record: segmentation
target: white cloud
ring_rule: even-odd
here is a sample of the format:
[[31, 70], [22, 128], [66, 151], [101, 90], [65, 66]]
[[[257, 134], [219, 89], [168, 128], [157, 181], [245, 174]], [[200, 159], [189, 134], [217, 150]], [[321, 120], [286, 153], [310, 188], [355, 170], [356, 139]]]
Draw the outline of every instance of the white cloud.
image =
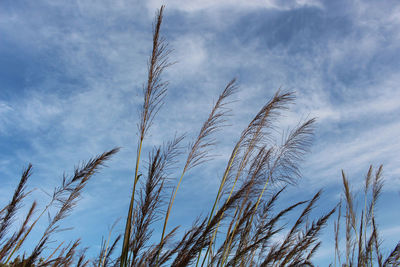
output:
[[400, 134], [400, 123], [396, 122], [391, 124], [387, 124], [359, 133], [350, 133], [340, 134], [336, 140], [318, 142], [318, 144], [314, 149], [308, 161], [307, 167], [310, 168], [306, 173], [311, 175], [316, 182], [315, 186], [319, 187], [331, 184], [337, 184], [340, 179], [340, 169], [343, 169], [353, 180], [358, 182], [363, 180], [364, 174], [367, 170], [369, 165], [372, 164], [376, 167], [380, 164], [384, 164], [384, 170], [390, 170], [390, 176], [386, 180], [388, 185], [384, 190], [399, 190], [399, 182], [400, 172], [395, 173], [393, 169], [398, 163], [396, 154], [400, 149], [400, 144], [395, 141]]
[[181, 73], [185, 73], [185, 75], [193, 75], [197, 73], [204, 68], [204, 65], [208, 59], [207, 51], [205, 47], [205, 37], [197, 34], [189, 34], [191, 33], [180, 36], [171, 43], [171, 46], [174, 50], [173, 55], [176, 57], [172, 58], [178, 63], [171, 67], [170, 74], [172, 71], [172, 76]]
[[303, 6], [312, 6], [321, 7], [320, 1], [316, 0], [300, 0], [290, 1], [268, 0], [253, 0], [249, 1], [243, 0], [221, 0], [217, 1], [211, 0], [195, 0], [191, 1], [177, 0], [163, 1], [165, 0], [149, 0], [147, 5], [150, 10], [154, 10], [164, 4], [169, 8], [175, 9], [187, 12], [193, 12], [205, 10], [233, 8], [233, 9], [248, 10], [261, 9], [259, 8], [271, 9], [286, 10], [296, 8]]
[[8, 113], [12, 111], [12, 107], [10, 106], [6, 103], [2, 101], [0, 101], [0, 131], [4, 130], [6, 126], [5, 125], [7, 120], [5, 119], [7, 114]]

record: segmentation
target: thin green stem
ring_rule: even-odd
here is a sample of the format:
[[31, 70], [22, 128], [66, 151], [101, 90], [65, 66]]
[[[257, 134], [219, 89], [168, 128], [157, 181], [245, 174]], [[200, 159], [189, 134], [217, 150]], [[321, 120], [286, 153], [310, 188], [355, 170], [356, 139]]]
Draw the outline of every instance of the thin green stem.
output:
[[31, 231], [43, 214], [47, 211], [54, 201], [54, 198], [46, 207], [38, 217], [32, 224], [29, 228], [28, 230], [23, 237], [19, 240], [17, 244], [14, 248], [10, 253], [6, 260], [5, 264], [7, 264], [15, 252], [19, 249], [21, 245], [24, 241]]
[[130, 239], [132, 222], [133, 210], [135, 194], [136, 189], [136, 185], [138, 181], [138, 174], [140, 159], [142, 146], [143, 142], [143, 138], [141, 138], [139, 145], [135, 171], [134, 182], [133, 190], [131, 196], [130, 204], [128, 214], [125, 230], [122, 251], [121, 256], [120, 267], [124, 267], [127, 266], [127, 259], [129, 248], [129, 243]]
[[[168, 221], [172, 207], [173, 204], [177, 194], [177, 192], [183, 179], [184, 175], [186, 171], [187, 168], [186, 165], [182, 173], [176, 188], [175, 189], [172, 197], [168, 207], [164, 222], [162, 234], [160, 242], [160, 245], [162, 245], [164, 241], [165, 233]], [[156, 266], [158, 266], [158, 263], [161, 250], [159, 250], [157, 256]]]
[[[230, 160], [228, 164], [228, 166], [224, 173], [223, 179], [222, 180], [215, 200], [211, 211], [210, 214], [207, 225], [208, 226], [211, 221], [212, 218], [219, 199], [222, 192], [223, 186], [224, 186], [228, 175], [238, 151], [239, 146], [238, 144], [235, 148], [233, 155]], [[215, 237], [220, 223], [219, 222], [211, 240], [208, 248], [205, 255], [201, 266], [203, 266], [204, 262], [207, 257], [214, 240]], [[196, 267], [197, 267], [201, 256], [201, 250], [200, 252], [196, 263]], [[232, 190], [229, 195], [228, 199], [228, 201], [232, 193]], [[235, 185], [237, 180], [236, 178], [235, 183]]]

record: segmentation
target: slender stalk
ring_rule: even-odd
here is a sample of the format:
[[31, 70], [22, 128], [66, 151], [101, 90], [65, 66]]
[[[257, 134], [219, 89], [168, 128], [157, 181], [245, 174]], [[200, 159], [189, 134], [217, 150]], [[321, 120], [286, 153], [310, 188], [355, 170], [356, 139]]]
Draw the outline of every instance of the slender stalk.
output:
[[[221, 193], [233, 163], [235, 159], [242, 144], [250, 134], [250, 141], [246, 148], [245, 152], [240, 163], [233, 185], [226, 201], [230, 201], [229, 200], [235, 188], [237, 182], [240, 176], [242, 171], [247, 164], [249, 156], [262, 135], [263, 128], [272, 126], [267, 124], [269, 122], [268, 118], [271, 117], [270, 120], [276, 115], [279, 114], [276, 110], [283, 109], [285, 108], [284, 104], [289, 103], [294, 99], [292, 93], [279, 94], [279, 90], [272, 99], [272, 100], [265, 105], [261, 109], [249, 124], [247, 128], [243, 131], [239, 140], [236, 144], [227, 167], [224, 173], [224, 176], [221, 182], [213, 208], [210, 214], [209, 223], [213, 215], [213, 211], [216, 205], [220, 198]], [[210, 245], [206, 252], [205, 258], [207, 258], [210, 248], [213, 243], [215, 236], [211, 240]], [[200, 251], [196, 265], [197, 266], [201, 255], [201, 251]], [[215, 231], [217, 231], [219, 226], [218, 225]], [[205, 261], [204, 259], [202, 265], [204, 265]]]
[[[227, 178], [233, 163], [237, 155], [238, 150], [240, 146], [240, 145], [245, 138], [245, 134], [243, 134], [235, 147], [234, 151], [227, 168], [224, 174], [224, 178], [221, 182], [220, 187], [218, 191], [216, 199], [213, 205], [213, 207], [209, 217], [208, 224], [210, 223], [214, 209], [218, 202], [224, 185], [225, 185], [226, 179]], [[254, 146], [255, 141], [257, 136], [261, 130], [262, 125], [261, 123], [259, 127], [258, 127], [256, 132], [251, 140], [250, 144], [247, 149], [245, 154], [241, 161], [240, 166], [235, 178], [234, 183], [231, 189], [227, 199], [226, 202], [228, 202], [233, 193], [234, 189], [243, 169], [247, 162], [250, 152]], [[208, 248], [202, 264], [202, 267], [208, 254], [210, 246], [214, 243], [213, 242], [215, 236], [213, 237]], [[219, 225], [219, 223], [215, 231], [216, 232], [217, 232]], [[198, 259], [200, 258], [201, 252], [202, 251], [200, 251]], [[250, 127], [246, 128], [249, 129]], [[223, 212], [222, 217], [224, 214]]]
[[[218, 202], [220, 195], [221, 194], [227, 178], [230, 170], [235, 159], [238, 151], [239, 145], [238, 147], [238, 143], [235, 147], [233, 154], [229, 161], [228, 166], [225, 171], [224, 174], [222, 181], [221, 181], [219, 189], [209, 217], [207, 225], [211, 222], [212, 217]], [[211, 240], [205, 255], [201, 266], [203, 266], [213, 243], [213, 241], [216, 236], [216, 234], [220, 224], [220, 222], [218, 222], [218, 224], [211, 239]], [[201, 252], [200, 250], [196, 264], [196, 267], [197, 267], [201, 256]]]
[[58, 250], [64, 243], [64, 241], [62, 241], [58, 246], [52, 253], [51, 255], [47, 257], [47, 259], [43, 262], [45, 263], [49, 261], [54, 255]]
[[[269, 182], [270, 178], [270, 176], [269, 176], [257, 200], [256, 204], [252, 213], [250, 221], [250, 225], [252, 224], [254, 216], [255, 215], [260, 202], [265, 191]], [[251, 259], [251, 263], [254, 257], [255, 253], [252, 253]]]
[[[109, 244], [111, 237], [112, 231], [116, 224], [116, 222], [111, 228], [109, 232], [109, 233], [106, 245], [104, 252], [104, 254], [100, 262], [99, 263], [99, 267], [101, 266], [105, 266], [105, 261], [107, 257], [108, 247], [109, 249]], [[100, 263], [101, 261], [101, 265]]]
[[250, 224], [252, 223], [254, 215], [256, 212], [263, 195], [266, 189], [270, 179], [270, 178], [269, 176], [258, 198], [253, 212], [252, 213], [251, 219], [250, 220]]
[[144, 89], [144, 100], [141, 112], [141, 118], [139, 126], [140, 138], [138, 146], [134, 179], [134, 183], [127, 218], [121, 255], [120, 266], [125, 267], [128, 263], [129, 246], [132, 229], [135, 197], [136, 187], [140, 175], [138, 174], [142, 148], [144, 138], [151, 125], [154, 118], [162, 104], [163, 99], [167, 90], [166, 87], [168, 83], [161, 80], [161, 75], [165, 68], [169, 67], [171, 64], [168, 60], [168, 56], [171, 51], [168, 48], [168, 44], [160, 36], [160, 30], [163, 18], [163, 14], [164, 6], [161, 6], [156, 15], [153, 32], [153, 43], [152, 52], [149, 60], [147, 85]]
[[[174, 202], [177, 192], [179, 188], [185, 172], [186, 171], [184, 168], [184, 171], [182, 173], [176, 188], [173, 192], [173, 194], [168, 207], [164, 222], [163, 227], [160, 243], [161, 245], [164, 241], [165, 233], [167, 224], [170, 214], [173, 202]], [[157, 259], [156, 266], [158, 266], [159, 257], [160, 253], [160, 249], [157, 256]]]
[[242, 218], [240, 217], [241, 211], [239, 211], [239, 215], [234, 227], [230, 233], [228, 231], [229, 240], [226, 247], [225, 247], [224, 251], [222, 255], [222, 260], [221, 265], [222, 267], [227, 257], [229, 256], [231, 245], [233, 241], [234, 236], [237, 228], [239, 224], [239, 220]]
[[[225, 106], [227, 105], [226, 99], [230, 96], [235, 92], [237, 88], [235, 84], [237, 79], [233, 79], [227, 84], [225, 88], [219, 96], [209, 115], [207, 120], [203, 124], [197, 137], [195, 142], [193, 144], [189, 153], [184, 167], [179, 180], [177, 186], [174, 191], [173, 196], [168, 207], [167, 213], [165, 217], [161, 239], [159, 244], [162, 244], [164, 239], [166, 229], [171, 210], [179, 188], [184, 176], [188, 170], [202, 163], [207, 160], [208, 154], [208, 148], [214, 144], [214, 142], [210, 141], [210, 137], [213, 133], [217, 131], [225, 121], [224, 118], [227, 114]], [[157, 257], [159, 259], [159, 253]], [[156, 266], [158, 266], [158, 260]]]
[[29, 228], [27, 232], [24, 235], [18, 242], [16, 246], [14, 248], [9, 254], [5, 263], [6, 264], [7, 264], [13, 255], [20, 247], [35, 225], [40, 218], [47, 210], [52, 204], [54, 200], [52, 200], [46, 207], [38, 217], [32, 224]]
[[132, 223], [133, 209], [135, 195], [137, 180], [138, 182], [138, 173], [140, 158], [143, 141], [143, 139], [141, 139], [139, 145], [135, 171], [134, 182], [133, 190], [131, 196], [130, 204], [128, 214], [125, 231], [121, 257], [121, 261], [120, 266], [123, 267], [127, 265], [127, 259], [129, 248], [129, 244], [131, 232]]
[[[231, 234], [233, 231], [232, 227], [235, 221], [235, 219], [237, 216], [241, 217], [238, 215], [239, 211], [239, 205], [237, 205], [235, 211], [234, 215], [230, 224], [227, 230], [226, 236], [225, 239], [223, 246], [222, 257], [226, 254], [225, 253], [227, 247], [226, 245], [230, 242], [230, 238]], [[220, 260], [217, 265], [217, 267], [218, 267], [221, 262]], [[236, 225], [236, 223], [234, 227], [235, 229]], [[204, 261], [203, 259], [203, 263], [204, 265]]]
[[[219, 191], [218, 191], [216, 199], [214, 203], [213, 208], [210, 214], [209, 221], [208, 219], [208, 224], [210, 223], [214, 209], [219, 200], [220, 195], [222, 192], [223, 187], [225, 184], [226, 178], [231, 168], [233, 162], [237, 154], [237, 150], [236, 148], [238, 148], [240, 143], [238, 143], [233, 154], [232, 160], [230, 162], [224, 174], [224, 178], [220, 185]], [[227, 198], [226, 203], [229, 201], [232, 195], [239, 177], [240, 177], [241, 173], [245, 166], [250, 152], [250, 148], [248, 148], [245, 155], [242, 160], [237, 174], [235, 178], [234, 183]], [[202, 265], [202, 267], [208, 255], [210, 248], [212, 245], [216, 235], [213, 235], [213, 236], [206, 252], [206, 254], [203, 260]], [[215, 233], [217, 233], [219, 225], [219, 222], [215, 230]], [[250, 147], [252, 146], [253, 142], [256, 139], [252, 139]], [[198, 259], [200, 258], [201, 252], [202, 251], [200, 251]], [[221, 217], [223, 217], [224, 213], [222, 213]]]

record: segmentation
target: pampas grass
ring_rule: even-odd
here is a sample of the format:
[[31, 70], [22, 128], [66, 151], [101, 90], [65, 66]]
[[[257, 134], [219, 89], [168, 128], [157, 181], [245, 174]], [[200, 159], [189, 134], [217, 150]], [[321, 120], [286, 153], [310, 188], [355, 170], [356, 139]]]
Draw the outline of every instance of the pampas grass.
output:
[[[396, 246], [386, 258], [385, 258], [380, 246], [381, 241], [379, 237], [379, 232], [377, 227], [375, 214], [376, 204], [382, 191], [383, 183], [383, 166], [381, 165], [374, 171], [373, 166], [370, 166], [366, 175], [362, 198], [363, 205], [361, 211], [357, 213], [357, 205], [356, 207], [357, 194], [352, 192], [348, 179], [344, 171], [342, 171], [343, 191], [343, 202], [340, 206], [338, 216], [336, 220], [334, 229], [335, 233], [335, 264], [347, 266], [400, 266], [400, 241]], [[345, 231], [345, 251], [340, 251], [340, 225], [344, 223]], [[341, 206], [345, 207], [344, 218], [342, 215]]]
[[[295, 93], [278, 91], [258, 112], [239, 136], [227, 162], [219, 185], [215, 190], [215, 199], [208, 214], [194, 219], [191, 227], [179, 234], [177, 225], [170, 226], [169, 220], [174, 213], [176, 197], [186, 174], [211, 159], [211, 152], [216, 141], [215, 132], [222, 131], [229, 111], [230, 97], [239, 89], [235, 78], [226, 84], [190, 146], [186, 156], [182, 149], [183, 135], [177, 135], [162, 146], [154, 147], [144, 163], [142, 149], [144, 142], [150, 142], [147, 137], [155, 117], [164, 103], [168, 82], [163, 80], [163, 71], [172, 65], [169, 57], [171, 50], [161, 34], [164, 6], [157, 11], [153, 26], [153, 39], [146, 83], [143, 88], [143, 103], [140, 111], [136, 163], [131, 181], [132, 190], [127, 212], [124, 231], [111, 240], [111, 229], [107, 239], [103, 239], [98, 256], [92, 259], [81, 250], [79, 238], [70, 243], [58, 242], [56, 248], [49, 251], [48, 246], [53, 234], [60, 229], [60, 225], [78, 203], [81, 193], [93, 175], [117, 152], [118, 148], [107, 151], [79, 166], [71, 177], [64, 176], [59, 187], [55, 188], [50, 201], [40, 212], [36, 202], [32, 203], [20, 227], [10, 232], [17, 212], [28, 193], [25, 186], [32, 172], [32, 165], [28, 165], [24, 171], [10, 202], [0, 210], [0, 266], [157, 266], [313, 266], [313, 257], [321, 245], [319, 235], [336, 211], [335, 230], [334, 266], [394, 266], [400, 264], [400, 242], [385, 258], [381, 249], [378, 229], [375, 216], [376, 203], [382, 190], [382, 165], [374, 172], [372, 166], [367, 173], [364, 189], [364, 208], [357, 214], [357, 202], [344, 171], [342, 175], [344, 190], [343, 203], [329, 207], [320, 217], [310, 220], [311, 213], [323, 196], [322, 190], [317, 192], [312, 198], [287, 204], [280, 210], [275, 209], [276, 204], [289, 185], [296, 184], [301, 177], [300, 166], [312, 143], [315, 119], [306, 120], [296, 125], [282, 137], [282, 143], [275, 143], [273, 137], [282, 111], [287, 110], [295, 100]], [[30, 252], [22, 252], [22, 245], [35, 228], [40, 218], [52, 207], [59, 208]], [[181, 157], [185, 158], [177, 180], [170, 179], [170, 172]], [[301, 212], [291, 225], [286, 224], [285, 218], [294, 216], [295, 212]], [[161, 232], [160, 237], [154, 234], [157, 226]], [[345, 252], [341, 248], [341, 242], [345, 244]], [[140, 173], [139, 168], [147, 171]]]

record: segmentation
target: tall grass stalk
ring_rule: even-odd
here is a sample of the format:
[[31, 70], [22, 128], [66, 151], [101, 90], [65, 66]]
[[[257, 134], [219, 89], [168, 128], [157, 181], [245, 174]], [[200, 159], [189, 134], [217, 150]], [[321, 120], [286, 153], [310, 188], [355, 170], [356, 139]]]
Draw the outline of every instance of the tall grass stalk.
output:
[[137, 154], [133, 188], [130, 201], [127, 218], [124, 235], [120, 264], [121, 267], [127, 266], [128, 262], [127, 261], [129, 250], [129, 245], [132, 228], [136, 187], [139, 179], [139, 167], [143, 142], [144, 138], [152, 123], [154, 117], [157, 113], [161, 105], [166, 92], [167, 82], [161, 81], [161, 75], [166, 68], [171, 65], [168, 59], [170, 51], [168, 45], [162, 37], [160, 37], [160, 30], [163, 18], [163, 14], [164, 6], [162, 6], [157, 12], [153, 31], [153, 45], [151, 54], [148, 65], [148, 77], [146, 86], [144, 88], [144, 103], [140, 115], [141, 117], [139, 127], [139, 142], [137, 150]]

